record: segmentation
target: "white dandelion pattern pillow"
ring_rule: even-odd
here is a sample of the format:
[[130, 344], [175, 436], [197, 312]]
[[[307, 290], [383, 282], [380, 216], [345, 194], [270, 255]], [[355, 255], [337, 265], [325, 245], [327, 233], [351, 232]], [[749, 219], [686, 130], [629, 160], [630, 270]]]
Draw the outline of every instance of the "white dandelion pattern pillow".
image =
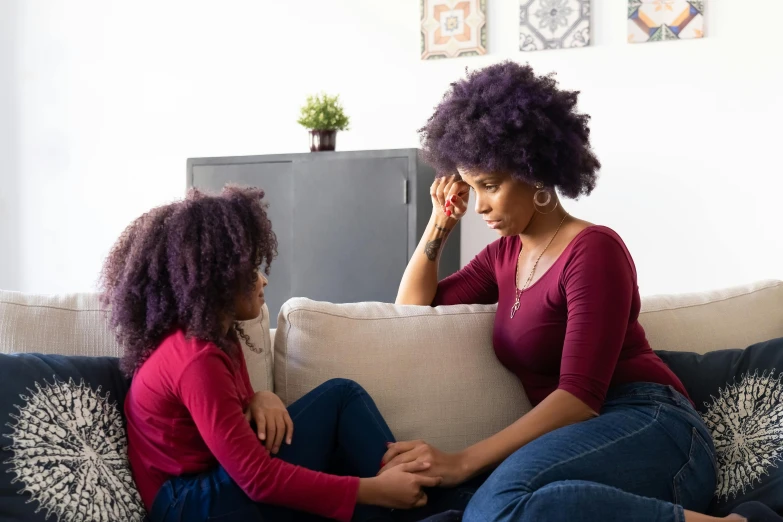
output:
[[728, 515], [734, 506], [749, 500], [761, 501], [779, 512], [783, 512], [783, 416], [783, 339], [775, 339], [740, 350], [723, 350], [701, 355], [684, 352], [657, 352], [681, 379], [711, 433], [716, 452], [718, 468], [717, 484], [711, 514]]
[[0, 501], [10, 520], [107, 522], [118, 520], [139, 522], [145, 519], [146, 514], [132, 478], [127, 457], [127, 442], [122, 407], [129, 384], [120, 373], [116, 359], [28, 354], [0, 355]]
[[724, 502], [747, 493], [777, 469], [783, 462], [783, 389], [782, 374], [772, 370], [761, 373], [757, 370], [752, 373], [745, 373], [738, 383], [731, 383], [720, 389], [708, 404], [707, 409], [703, 414], [703, 418], [711, 432], [718, 459], [719, 472], [716, 493], [717, 500]]

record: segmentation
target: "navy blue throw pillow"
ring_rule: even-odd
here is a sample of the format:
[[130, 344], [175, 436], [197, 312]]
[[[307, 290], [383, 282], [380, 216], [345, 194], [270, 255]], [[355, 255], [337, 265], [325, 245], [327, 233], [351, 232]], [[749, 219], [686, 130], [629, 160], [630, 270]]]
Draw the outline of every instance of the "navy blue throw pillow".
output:
[[127, 440], [122, 406], [130, 384], [122, 375], [116, 358], [26, 354], [0, 355], [0, 521], [111, 521], [118, 520], [140, 522], [146, 514], [130, 472], [127, 456]]
[[744, 349], [721, 350], [702, 355], [686, 352], [656, 351], [659, 355], [681, 379], [696, 407], [712, 434], [718, 458], [719, 477], [711, 514], [727, 515], [740, 503], [752, 500], [760, 501], [783, 514], [783, 338], [759, 343]]

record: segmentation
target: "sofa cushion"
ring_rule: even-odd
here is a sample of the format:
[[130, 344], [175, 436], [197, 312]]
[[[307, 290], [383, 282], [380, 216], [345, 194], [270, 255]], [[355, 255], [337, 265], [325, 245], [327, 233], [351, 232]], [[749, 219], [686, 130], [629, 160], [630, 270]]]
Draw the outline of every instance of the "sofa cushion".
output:
[[124, 424], [123, 406], [129, 383], [119, 371], [118, 359], [107, 357], [73, 357], [58, 355], [23, 354], [10, 355], [0, 354], [0, 519], [14, 521], [74, 520], [95, 521], [125, 520], [140, 522], [146, 515], [131, 474], [127, 456], [127, 441]]
[[745, 350], [735, 349], [717, 351], [702, 355], [694, 353], [658, 351], [661, 357], [681, 379], [712, 434], [718, 457], [719, 472], [716, 492], [712, 511], [719, 515], [728, 515], [734, 506], [749, 500], [758, 500], [783, 513], [783, 338], [752, 345]]
[[[0, 353], [42, 353], [72, 355], [121, 357], [121, 350], [108, 326], [106, 312], [102, 309], [98, 293], [83, 293], [56, 295], [34, 295], [0, 290]], [[244, 341], [242, 343], [252, 384], [257, 391], [272, 389], [272, 354], [269, 330], [268, 310], [264, 304], [261, 317], [242, 323], [245, 331], [249, 336], [255, 349], [250, 349]]]
[[700, 353], [721, 349], [727, 349], [746, 346], [769, 339], [783, 337], [783, 281], [762, 281], [756, 283], [708, 292], [674, 295], [651, 296], [643, 298], [640, 319], [653, 349], [668, 350], [681, 350]]
[[355, 380], [365, 388], [374, 399], [398, 440], [424, 439], [445, 451], [458, 450], [500, 431], [529, 410], [530, 404], [517, 378], [499, 363], [492, 348], [492, 328], [495, 312], [494, 305], [463, 305], [435, 308], [374, 303], [334, 304], [295, 298], [285, 303], [280, 312], [275, 339], [275, 390], [287, 405], [330, 378], [341, 377]]

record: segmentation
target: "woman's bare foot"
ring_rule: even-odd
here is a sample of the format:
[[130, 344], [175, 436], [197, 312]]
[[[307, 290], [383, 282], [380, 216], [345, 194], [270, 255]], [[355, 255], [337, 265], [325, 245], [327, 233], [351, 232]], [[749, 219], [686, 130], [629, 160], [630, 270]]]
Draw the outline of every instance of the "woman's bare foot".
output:
[[686, 510], [685, 513], [685, 518], [686, 522], [718, 522], [722, 521], [743, 522], [747, 522], [747, 519], [741, 516], [736, 514], [732, 514], [728, 516], [724, 517], [714, 517]]

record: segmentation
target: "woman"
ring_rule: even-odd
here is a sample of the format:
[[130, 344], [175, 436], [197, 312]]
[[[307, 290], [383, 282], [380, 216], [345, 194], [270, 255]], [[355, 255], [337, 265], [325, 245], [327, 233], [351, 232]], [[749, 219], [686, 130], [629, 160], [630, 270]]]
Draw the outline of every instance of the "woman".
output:
[[[492, 340], [497, 358], [519, 378], [535, 408], [506, 429], [458, 453], [449, 455], [421, 441], [394, 443], [384, 457], [385, 468], [416, 461], [432, 464], [424, 475], [442, 477], [442, 486], [453, 486], [495, 469], [471, 500], [463, 516], [465, 521], [672, 521], [704, 522], [718, 519], [699, 514], [707, 509], [716, 485], [716, 459], [710, 434], [694, 409], [681, 382], [651, 350], [639, 321], [640, 299], [635, 266], [625, 244], [615, 232], [569, 215], [561, 204], [557, 193], [573, 198], [592, 192], [600, 164], [589, 146], [588, 116], [576, 111], [577, 93], [559, 89], [551, 76], [536, 77], [531, 68], [507, 61], [470, 74], [465, 80], [455, 82], [421, 132], [424, 157], [440, 175], [431, 188], [433, 215], [403, 276], [396, 303], [409, 305], [498, 304]], [[438, 282], [438, 258], [444, 242], [466, 210], [471, 189], [475, 195], [475, 210], [501, 237], [458, 272]]]
[[[422, 488], [436, 486], [441, 479], [415, 474], [430, 467], [425, 463], [404, 463], [376, 476], [379, 462], [393, 436], [369, 395], [356, 383], [339, 379], [328, 381], [286, 408], [274, 392], [253, 392], [239, 339], [249, 340], [238, 322], [257, 318], [261, 312], [267, 280], [259, 271], [263, 265], [268, 272], [277, 244], [258, 189], [227, 188], [219, 197], [192, 191], [187, 199], [157, 208], [135, 220], [116, 242], [102, 269], [103, 302], [111, 306], [110, 322], [124, 351], [123, 367], [133, 380], [125, 403], [131, 470], [152, 522], [341, 520], [396, 521], [390, 508], [424, 507], [428, 499]], [[402, 511], [412, 518], [423, 518], [424, 511]]]

